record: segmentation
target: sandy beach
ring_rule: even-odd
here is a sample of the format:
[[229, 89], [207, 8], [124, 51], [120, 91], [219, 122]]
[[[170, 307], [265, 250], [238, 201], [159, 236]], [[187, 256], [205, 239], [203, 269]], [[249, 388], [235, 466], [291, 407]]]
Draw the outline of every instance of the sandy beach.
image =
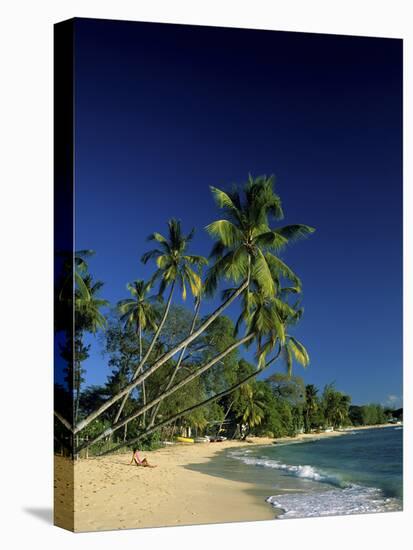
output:
[[[188, 465], [203, 464], [224, 450], [244, 446], [271, 444], [281, 442], [340, 436], [345, 435], [345, 430], [326, 433], [300, 435], [292, 439], [252, 438], [245, 441], [227, 441], [219, 443], [179, 444], [144, 453], [148, 460], [158, 467], [151, 469], [130, 465], [131, 452], [97, 458], [81, 459], [73, 465], [71, 461], [59, 456], [55, 456], [55, 483], [56, 489], [55, 512], [55, 524], [79, 532], [98, 530], [106, 530], [226, 522], [268, 520], [275, 518], [274, 509], [250, 490], [254, 484], [230, 480], [187, 469]], [[73, 482], [73, 469], [75, 491], [72, 505], [63, 506], [63, 502], [72, 490]], [[72, 520], [72, 506], [75, 512], [74, 526]]]

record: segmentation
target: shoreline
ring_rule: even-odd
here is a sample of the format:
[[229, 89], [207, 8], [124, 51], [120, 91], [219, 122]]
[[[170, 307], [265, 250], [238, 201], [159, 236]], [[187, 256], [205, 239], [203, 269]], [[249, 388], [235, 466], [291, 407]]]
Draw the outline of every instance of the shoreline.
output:
[[[391, 424], [386, 425], [351, 428], [340, 431], [300, 434], [295, 437], [274, 438], [252, 437], [244, 441], [225, 441], [217, 443], [177, 444], [142, 453], [155, 468], [140, 468], [130, 464], [131, 452], [126, 453], [78, 460], [74, 466], [70, 460], [55, 455], [55, 524], [79, 532], [133, 528], [148, 528], [168, 526], [267, 520], [276, 519], [277, 512], [256, 489], [254, 482], [236, 481], [209, 475], [191, 468], [191, 466], [205, 464], [225, 450], [251, 446], [295, 443], [345, 435], [359, 429], [371, 429], [395, 426]], [[61, 504], [67, 499], [67, 493], [75, 486], [73, 507], [75, 514], [74, 524], [70, 519], [72, 511]]]

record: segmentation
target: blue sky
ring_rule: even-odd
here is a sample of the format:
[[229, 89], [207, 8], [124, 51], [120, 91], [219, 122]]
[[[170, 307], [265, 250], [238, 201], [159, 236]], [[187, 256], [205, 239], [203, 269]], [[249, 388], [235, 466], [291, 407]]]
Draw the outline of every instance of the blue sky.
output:
[[[165, 232], [168, 218], [180, 218], [186, 231], [197, 228], [191, 252], [208, 255], [212, 244], [203, 227], [220, 216], [209, 191], [209, 185], [226, 188], [252, 175], [275, 174], [285, 213], [285, 223], [306, 223], [318, 229], [311, 238], [293, 245], [282, 256], [303, 280], [305, 315], [296, 333], [310, 351], [311, 365], [305, 372], [298, 366], [294, 372], [320, 387], [334, 380], [338, 388], [352, 395], [354, 403], [391, 401], [398, 406], [402, 392], [402, 48], [401, 40], [90, 20], [79, 19], [75, 29], [76, 119], [76, 249], [93, 248], [97, 255], [89, 262], [92, 275], [106, 283], [101, 294], [113, 303], [127, 296], [126, 282], [150, 276], [153, 266], [143, 266], [138, 259], [148, 247], [146, 236], [153, 231]], [[87, 364], [87, 383], [102, 383], [109, 372], [96, 339], [91, 338], [92, 352]], [[207, 303], [204, 312], [212, 309], [216, 302]]]

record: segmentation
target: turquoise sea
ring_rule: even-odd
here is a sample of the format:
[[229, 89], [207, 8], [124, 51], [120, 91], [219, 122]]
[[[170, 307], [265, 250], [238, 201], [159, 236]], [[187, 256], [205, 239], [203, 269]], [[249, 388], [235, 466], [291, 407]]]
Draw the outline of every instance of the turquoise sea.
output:
[[255, 493], [272, 505], [280, 519], [394, 511], [402, 510], [402, 450], [403, 428], [398, 426], [385, 428], [354, 431], [339, 437], [334, 437], [302, 442], [280, 443], [275, 445], [236, 449], [225, 452], [221, 457], [204, 468], [207, 473], [247, 481], [255, 485]]

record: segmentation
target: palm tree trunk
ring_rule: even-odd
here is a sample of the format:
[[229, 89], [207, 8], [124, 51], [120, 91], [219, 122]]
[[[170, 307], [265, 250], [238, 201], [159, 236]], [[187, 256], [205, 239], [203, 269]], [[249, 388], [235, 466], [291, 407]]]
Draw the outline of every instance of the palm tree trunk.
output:
[[139, 336], [139, 364], [141, 364], [142, 360], [142, 331], [141, 324], [139, 324], [139, 330], [138, 328]]
[[226, 419], [229, 414], [234, 403], [234, 399], [230, 404], [224, 416], [223, 420], [220, 425], [217, 432], [217, 434], [218, 436]]
[[[139, 335], [140, 355], [140, 364], [142, 364], [142, 368], [143, 368], [142, 359], [142, 334], [141, 327], [139, 327]], [[145, 381], [142, 382], [142, 388], [143, 404], [145, 407], [146, 403], [146, 394]], [[144, 413], [143, 416], [143, 426], [147, 425], [146, 424], [146, 413]], [[127, 426], [127, 425], [128, 424], [124, 425]], [[171, 295], [172, 297], [172, 292]]]
[[[131, 383], [135, 379], [143, 368], [152, 351], [155, 344], [160, 334], [165, 322], [168, 315], [173, 295], [175, 285], [175, 281], [171, 284], [171, 288], [166, 306], [160, 323], [156, 331], [149, 347], [143, 358], [142, 357], [142, 350], [141, 331], [140, 334], [140, 361], [132, 377]], [[115, 417], [115, 424], [119, 419], [128, 398], [130, 394], [129, 390], [124, 396], [123, 400]], [[142, 388], [144, 399], [145, 401], [145, 390], [144, 383]]]
[[[154, 426], [149, 427], [136, 438], [124, 444], [129, 445], [138, 441], [143, 437], [163, 427], [173, 423], [174, 428], [177, 420], [186, 414], [217, 400], [233, 392], [251, 379], [255, 377], [268, 368], [273, 363], [277, 360], [280, 354], [281, 347], [277, 354], [262, 367], [246, 377], [228, 389], [184, 410], [179, 413], [174, 415]], [[95, 443], [104, 437], [111, 434], [120, 427], [124, 421], [117, 426], [114, 426], [93, 440], [89, 441], [78, 449], [78, 452], [87, 447]], [[108, 452], [115, 451], [125, 445], [120, 445]], [[179, 388], [175, 387], [171, 390], [171, 394]], [[149, 403], [148, 408], [153, 406], [155, 403]], [[134, 417], [141, 415], [141, 411], [139, 411]], [[128, 421], [132, 419], [129, 417]]]
[[[151, 433], [165, 426], [174, 422], [180, 418], [190, 413], [199, 408], [207, 405], [222, 398], [227, 395], [233, 392], [241, 386], [262, 372], [278, 358], [279, 352], [275, 357], [270, 360], [261, 368], [257, 370], [229, 388], [217, 394], [174, 415], [168, 418], [156, 425], [147, 429], [137, 437], [110, 450], [98, 454], [97, 456], [101, 456], [118, 450], [128, 444], [128, 446], [137, 442]], [[79, 451], [83, 448], [81, 447]]]
[[[230, 353], [236, 349], [241, 345], [247, 342], [253, 338], [255, 334], [250, 334], [231, 345], [200, 368], [191, 374], [174, 386], [140, 409], [114, 424], [94, 439], [88, 442], [88, 446], [89, 446], [108, 436], [132, 420], [142, 415], [145, 411], [150, 409], [160, 402], [162, 400], [171, 395], [204, 373]], [[84, 449], [83, 445], [80, 449]], [[258, 371], [253, 374], [256, 375]]]
[[[185, 354], [187, 346], [182, 349], [177, 363], [172, 374], [164, 391], [166, 391], [170, 388], [179, 369]], [[195, 311], [191, 325], [190, 329], [189, 336], [191, 336], [195, 328], [196, 322], [199, 312], [201, 302], [199, 298], [196, 304]], [[163, 398], [155, 407], [151, 415], [151, 419], [149, 425], [150, 428], [154, 425], [157, 414], [161, 405]]]
[[245, 290], [249, 284], [249, 276], [246, 281], [226, 300], [194, 331], [192, 335], [183, 340], [172, 349], [159, 358], [148, 370], [130, 383], [116, 395], [109, 399], [96, 410], [74, 427], [74, 433], [77, 433], [83, 429], [119, 400], [126, 395], [144, 380], [158, 369], [178, 352], [182, 349], [187, 346], [206, 330], [207, 327], [217, 318], [221, 315], [224, 310], [232, 304]]
[[142, 387], [143, 405], [143, 411], [144, 409], [142, 420], [143, 425], [145, 428], [146, 422], [146, 396], [145, 381], [143, 381], [142, 383]]

